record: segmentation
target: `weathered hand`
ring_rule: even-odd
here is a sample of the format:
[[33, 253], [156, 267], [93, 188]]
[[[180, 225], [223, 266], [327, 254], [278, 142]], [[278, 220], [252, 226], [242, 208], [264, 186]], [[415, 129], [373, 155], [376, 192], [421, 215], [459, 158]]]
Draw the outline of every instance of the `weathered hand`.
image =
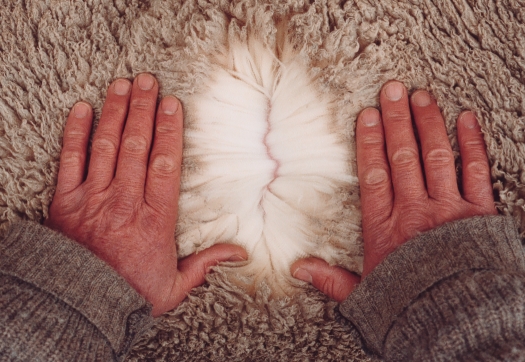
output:
[[179, 192], [182, 148], [182, 107], [177, 99], [170, 96], [163, 98], [157, 111], [158, 83], [150, 74], [140, 74], [131, 85], [126, 79], [118, 79], [109, 88], [97, 130], [94, 136], [90, 161], [86, 177], [87, 147], [92, 124], [92, 110], [88, 104], [81, 102], [76, 104], [68, 118], [64, 134], [57, 188], [50, 209], [50, 215], [45, 224], [84, 245], [110, 265], [153, 305], [153, 315], [157, 316], [177, 306], [193, 288], [203, 283], [208, 269], [220, 261], [239, 261], [247, 258], [246, 252], [240, 247], [231, 245], [218, 245], [177, 262], [177, 252], [174, 240]]
[[[384, 86], [380, 95], [382, 115], [375, 108], [364, 109], [358, 117], [356, 133], [358, 174], [360, 183], [364, 248], [364, 258], [363, 277], [370, 273], [385, 257], [401, 245], [418, 234], [448, 222], [478, 215], [497, 214], [494, 204], [488, 161], [480, 128], [472, 112], [463, 112], [458, 119], [457, 129], [463, 169], [463, 193], [461, 194], [457, 184], [453, 154], [447, 135], [442, 116], [436, 103], [426, 91], [418, 90], [411, 97], [410, 106], [406, 88], [398, 81], [391, 81]], [[309, 282], [326, 294], [338, 301], [344, 300], [360, 280], [357, 276], [339, 267], [331, 267], [321, 259], [309, 258], [298, 261], [292, 265], [291, 270], [295, 277]], [[421, 144], [420, 153], [414, 134], [410, 109], [415, 121]]]

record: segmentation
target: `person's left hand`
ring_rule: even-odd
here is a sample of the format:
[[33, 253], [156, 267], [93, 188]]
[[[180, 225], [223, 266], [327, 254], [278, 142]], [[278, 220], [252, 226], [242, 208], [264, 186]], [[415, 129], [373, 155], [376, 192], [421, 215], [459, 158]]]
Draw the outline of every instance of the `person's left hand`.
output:
[[202, 284], [209, 269], [220, 261], [238, 261], [247, 259], [246, 251], [239, 246], [220, 244], [186, 258], [178, 262], [174, 234], [176, 224], [181, 170], [183, 112], [179, 101], [174, 97], [165, 97], [156, 111], [158, 85], [154, 77], [148, 74], [140, 74], [132, 85], [127, 79], [118, 79], [109, 88], [98, 127], [93, 140], [91, 157], [86, 177], [87, 148], [92, 124], [92, 110], [88, 104], [81, 102], [76, 104], [68, 117], [64, 133], [57, 187], [45, 225], [64, 234], [85, 246], [110, 265], [153, 305], [153, 315], [157, 316], [176, 307], [194, 287]]

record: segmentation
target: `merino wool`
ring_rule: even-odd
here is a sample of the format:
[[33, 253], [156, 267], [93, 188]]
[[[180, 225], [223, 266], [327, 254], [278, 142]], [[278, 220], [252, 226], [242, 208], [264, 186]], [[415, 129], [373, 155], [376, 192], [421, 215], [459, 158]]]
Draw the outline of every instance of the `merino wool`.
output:
[[202, 92], [197, 92], [186, 102], [188, 110], [185, 128], [185, 161], [197, 166], [185, 171], [182, 183], [178, 239], [179, 253], [183, 256], [207, 248], [217, 242], [230, 242], [242, 245], [250, 256], [248, 265], [232, 270], [236, 275], [249, 277], [245, 284], [254, 285], [264, 280], [275, 290], [285, 291], [290, 283], [290, 266], [298, 258], [313, 255], [320, 257], [331, 263], [350, 264], [354, 271], [359, 271], [361, 260], [358, 246], [349, 242], [348, 233], [337, 225], [348, 224], [344, 217], [342, 192], [358, 180], [351, 174], [349, 164], [353, 154], [338, 130], [332, 115], [334, 106], [333, 96], [319, 93], [315, 77], [285, 39], [279, 52], [263, 44], [254, 34], [245, 41], [232, 40], [226, 52], [218, 60]]
[[[183, 102], [186, 129], [194, 127], [196, 109], [193, 98], [206, 93], [218, 68], [231, 69], [226, 60], [233, 43], [246, 47], [252, 34], [283, 63], [282, 39], [287, 39], [298, 61], [305, 66], [318, 94], [333, 98], [330, 110], [334, 131], [349, 148], [349, 175], [355, 175], [355, 118], [364, 107], [378, 107], [380, 87], [391, 78], [401, 80], [409, 90], [426, 89], [437, 99], [453, 149], [457, 154], [456, 119], [462, 110], [474, 110], [484, 132], [498, 210], [517, 219], [523, 237], [525, 221], [525, 8], [523, 0], [433, 1], [394, 0], [375, 1], [293, 0], [0, 0], [0, 235], [20, 219], [40, 221], [47, 217], [56, 182], [65, 121], [71, 108], [79, 99], [92, 104], [96, 129], [109, 83], [119, 77], [133, 79], [139, 72], [149, 72], [158, 77], [160, 96], [175, 95]], [[285, 298], [271, 298], [269, 286], [252, 284], [257, 288], [255, 296], [232, 282], [234, 273], [216, 267], [205, 285], [195, 289], [177, 309], [157, 319], [155, 325], [134, 348], [131, 361], [330, 361], [367, 360], [354, 332], [350, 339], [334, 302], [304, 283]], [[185, 183], [206, 170], [201, 158], [188, 155], [194, 146], [190, 137], [185, 137], [183, 189], [177, 234], [181, 255], [204, 246], [185, 247], [183, 231], [201, 232], [192, 222], [203, 225], [221, 211], [208, 202], [207, 217], [188, 214], [188, 191]], [[347, 235], [344, 246], [360, 245], [359, 188], [350, 180], [348, 190], [341, 190], [342, 213], [324, 226], [328, 235]], [[340, 265], [355, 271], [358, 257], [348, 249]]]

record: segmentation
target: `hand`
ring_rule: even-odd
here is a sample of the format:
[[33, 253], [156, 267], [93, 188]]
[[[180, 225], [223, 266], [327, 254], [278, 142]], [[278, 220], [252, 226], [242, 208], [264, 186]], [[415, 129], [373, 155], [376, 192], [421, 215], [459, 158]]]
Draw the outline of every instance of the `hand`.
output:
[[175, 97], [165, 97], [156, 111], [158, 85], [154, 77], [148, 74], [140, 74], [132, 84], [126, 79], [118, 79], [109, 88], [98, 127], [93, 140], [91, 157], [85, 178], [88, 141], [92, 125], [92, 110], [88, 104], [81, 102], [76, 104], [68, 118], [64, 134], [57, 188], [50, 209], [50, 215], [45, 224], [82, 244], [108, 263], [153, 305], [153, 315], [157, 316], [177, 306], [193, 288], [203, 283], [209, 268], [221, 261], [239, 261], [247, 258], [246, 252], [240, 247], [231, 245], [218, 245], [186, 258], [178, 263], [174, 234], [177, 218], [182, 148], [182, 107]]
[[[456, 178], [454, 159], [442, 116], [436, 103], [426, 91], [419, 90], [412, 95], [410, 107], [406, 89], [400, 82], [392, 81], [385, 85], [380, 94], [382, 113], [372, 108], [365, 109], [358, 117], [356, 133], [358, 174], [361, 194], [364, 255], [363, 277], [370, 273], [384, 258], [401, 245], [418, 234], [429, 230], [448, 222], [478, 215], [497, 214], [494, 203], [488, 161], [480, 128], [472, 112], [464, 112], [459, 116], [457, 128], [463, 169], [463, 195], [460, 194]], [[359, 281], [357, 276], [341, 268], [329, 265], [320, 259], [309, 258], [298, 261], [292, 265], [291, 270], [295, 277], [309, 282], [326, 294], [340, 302], [347, 297]], [[421, 146], [422, 165], [412, 125], [410, 108], [416, 124]]]

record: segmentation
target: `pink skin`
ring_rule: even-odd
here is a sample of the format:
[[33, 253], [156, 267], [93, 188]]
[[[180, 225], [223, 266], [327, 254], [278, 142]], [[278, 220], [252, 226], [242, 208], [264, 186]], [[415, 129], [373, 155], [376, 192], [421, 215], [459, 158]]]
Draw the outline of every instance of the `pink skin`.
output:
[[239, 261], [248, 259], [245, 250], [239, 246], [220, 244], [178, 261], [174, 235], [177, 217], [181, 167], [183, 114], [181, 105], [175, 97], [164, 97], [157, 110], [158, 83], [150, 74], [140, 74], [132, 84], [126, 79], [118, 79], [109, 87], [99, 124], [93, 139], [92, 151], [86, 176], [87, 148], [92, 125], [93, 112], [89, 104], [82, 102], [77, 103], [68, 117], [64, 133], [57, 187], [45, 225], [64, 234], [83, 245], [109, 264], [153, 305], [152, 315], [157, 316], [176, 307], [193, 288], [204, 283], [204, 277], [211, 267], [221, 261]]
[[[85, 246], [110, 265], [153, 305], [153, 315], [157, 316], [176, 307], [194, 287], [202, 284], [209, 268], [221, 261], [238, 261], [247, 259], [246, 251], [239, 246], [220, 244], [179, 261], [173, 238], [177, 216], [182, 148], [182, 108], [176, 97], [164, 97], [157, 111], [158, 84], [151, 75], [143, 74], [136, 78], [132, 86], [128, 80], [119, 79], [110, 86], [93, 142], [91, 158], [86, 173], [87, 147], [92, 124], [92, 108], [83, 101], [76, 104], [68, 118], [65, 130], [57, 188], [46, 225], [65, 234]], [[411, 96], [412, 111], [421, 140], [426, 184], [412, 127], [407, 90], [398, 82], [389, 82], [381, 92], [382, 118], [377, 110], [370, 108], [361, 112], [357, 124], [357, 155], [363, 214], [363, 232], [365, 251], [363, 278], [391, 252], [418, 233], [434, 228], [446, 222], [478, 215], [496, 214], [492, 193], [488, 162], [479, 125], [471, 112], [463, 112], [458, 119], [458, 136], [463, 165], [463, 195], [458, 191], [452, 154], [439, 108], [426, 91], [417, 91]], [[331, 267], [321, 259], [307, 258], [292, 264], [291, 271], [295, 277], [307, 281], [337, 301], [343, 301], [360, 281], [359, 277], [339, 267]], [[393, 89], [387, 85], [397, 85], [400, 99], [392, 100]]]
[[[358, 117], [356, 131], [358, 174], [360, 185], [363, 218], [362, 222], [364, 243], [364, 265], [362, 278], [367, 276], [384, 258], [404, 243], [418, 234], [429, 230], [448, 222], [478, 215], [496, 215], [489, 166], [481, 130], [473, 113], [468, 111], [461, 113], [457, 123], [458, 137], [463, 169], [463, 193], [459, 190], [456, 178], [454, 158], [440, 111], [436, 103], [426, 91], [419, 90], [412, 94], [410, 104], [406, 88], [400, 82], [391, 81], [384, 86], [380, 94], [382, 113], [373, 108], [364, 109]], [[360, 277], [342, 268], [328, 265], [325, 261], [313, 257], [296, 261], [291, 267], [291, 273], [297, 278], [308, 282], [333, 299], [340, 302], [346, 299], [360, 281]], [[412, 116], [415, 121], [421, 143], [421, 150], [418, 149], [412, 126]], [[422, 166], [419, 156], [420, 152], [423, 160]]]

